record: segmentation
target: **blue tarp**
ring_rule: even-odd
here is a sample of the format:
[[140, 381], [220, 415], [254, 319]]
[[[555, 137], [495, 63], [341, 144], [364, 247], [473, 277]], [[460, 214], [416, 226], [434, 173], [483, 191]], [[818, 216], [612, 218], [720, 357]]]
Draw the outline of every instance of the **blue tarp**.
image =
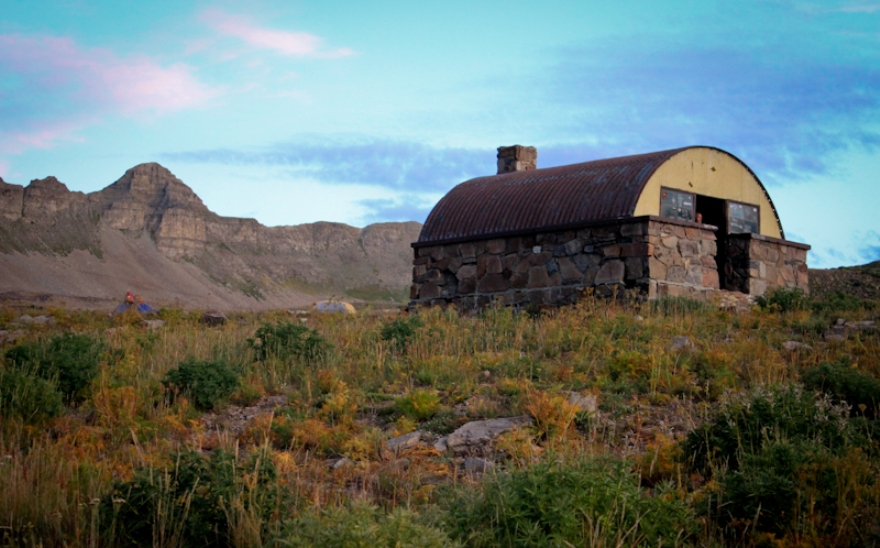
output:
[[131, 292], [128, 292], [125, 301], [116, 308], [113, 314], [123, 313], [133, 308], [140, 314], [150, 314], [155, 313], [158, 311], [147, 304], [138, 296], [133, 295]]

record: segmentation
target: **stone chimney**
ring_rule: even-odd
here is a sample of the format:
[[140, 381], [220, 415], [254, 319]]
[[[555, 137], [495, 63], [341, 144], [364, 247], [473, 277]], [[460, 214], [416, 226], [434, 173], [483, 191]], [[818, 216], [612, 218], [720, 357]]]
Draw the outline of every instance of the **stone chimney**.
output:
[[535, 147], [527, 147], [518, 145], [512, 146], [503, 146], [498, 148], [497, 159], [497, 174], [519, 171], [525, 171], [537, 169], [537, 151]]

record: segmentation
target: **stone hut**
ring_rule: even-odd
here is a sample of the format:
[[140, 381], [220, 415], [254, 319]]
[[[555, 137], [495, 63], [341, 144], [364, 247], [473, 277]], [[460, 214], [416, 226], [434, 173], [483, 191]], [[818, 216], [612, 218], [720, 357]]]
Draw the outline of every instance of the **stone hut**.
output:
[[481, 307], [496, 301], [513, 306], [572, 304], [586, 287], [601, 295], [636, 291], [649, 300], [669, 295], [703, 298], [720, 289], [759, 295], [774, 287], [808, 288], [807, 245], [784, 240], [783, 228], [768, 192], [750, 168], [732, 154], [713, 147], [697, 146], [542, 169], [538, 169], [535, 148], [518, 146], [498, 148], [498, 174], [462, 182], [441, 199], [428, 216], [414, 248], [411, 306], [453, 304], [462, 309]]

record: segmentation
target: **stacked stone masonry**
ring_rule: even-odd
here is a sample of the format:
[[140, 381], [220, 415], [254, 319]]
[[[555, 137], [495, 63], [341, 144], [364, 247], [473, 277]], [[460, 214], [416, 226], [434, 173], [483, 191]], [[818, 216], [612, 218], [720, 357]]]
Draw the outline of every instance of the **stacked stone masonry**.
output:
[[809, 292], [809, 282], [807, 262], [807, 252], [810, 246], [754, 234], [737, 234], [728, 237], [727, 252], [727, 260], [725, 266], [725, 288], [755, 295], [763, 295], [768, 289], [777, 287], [800, 288], [805, 292]]
[[584, 288], [592, 288], [598, 296], [623, 295], [628, 290], [635, 290], [650, 299], [666, 295], [700, 297], [719, 288], [718, 268], [716, 264], [717, 245], [714, 228], [708, 225], [662, 220], [656, 217], [638, 217], [581, 228], [456, 243], [416, 245], [411, 292], [412, 306], [454, 304], [461, 309], [481, 308], [492, 303], [517, 306], [561, 305], [576, 302]]

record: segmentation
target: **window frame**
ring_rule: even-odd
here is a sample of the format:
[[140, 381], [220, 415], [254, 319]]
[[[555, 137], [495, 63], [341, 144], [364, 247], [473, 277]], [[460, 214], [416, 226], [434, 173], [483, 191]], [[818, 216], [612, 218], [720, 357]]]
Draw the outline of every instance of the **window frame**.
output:
[[[662, 187], [661, 185], [659, 199], [659, 213], [661, 218], [684, 222], [696, 222], [697, 202], [697, 196], [695, 193], [684, 190], [668, 187]], [[682, 194], [690, 195], [692, 204], [692, 219], [689, 221], [678, 218], [663, 216], [663, 201], [664, 199], [663, 194], [670, 191]]]
[[726, 213], [727, 219], [727, 234], [749, 234], [746, 232], [741, 232], [733, 233], [731, 230], [731, 224], [730, 205], [733, 204], [755, 208], [757, 211], [757, 231], [753, 234], [761, 234], [761, 207], [759, 204], [755, 204], [727, 199], [727, 209]]

